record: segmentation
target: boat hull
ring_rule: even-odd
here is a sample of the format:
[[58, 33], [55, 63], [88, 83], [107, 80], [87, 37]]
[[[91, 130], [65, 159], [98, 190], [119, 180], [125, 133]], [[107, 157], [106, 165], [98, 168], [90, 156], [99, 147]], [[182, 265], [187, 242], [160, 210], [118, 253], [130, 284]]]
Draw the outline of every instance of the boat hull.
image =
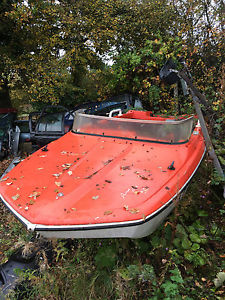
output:
[[194, 171], [189, 178], [185, 183], [181, 189], [164, 205], [157, 211], [152, 214], [141, 220], [126, 222], [110, 223], [89, 225], [67, 226], [48, 226], [37, 224], [33, 224], [29, 222], [22, 216], [17, 212], [6, 202], [1, 194], [0, 195], [1, 200], [5, 205], [15, 216], [19, 220], [24, 224], [29, 231], [35, 231], [39, 235], [46, 238], [141, 238], [149, 235], [154, 232], [165, 219], [171, 212], [178, 203], [179, 201], [180, 194], [192, 178], [197, 170], [205, 154], [205, 149], [201, 158]]
[[[113, 238], [120, 237], [139, 238], [149, 235], [159, 226], [172, 210], [179, 199], [179, 195], [195, 173], [205, 153], [205, 145], [200, 126], [196, 126], [189, 139], [180, 143], [163, 143], [135, 138], [131, 138], [130, 131], [125, 137], [109, 136], [90, 133], [70, 132], [58, 140], [49, 144], [47, 148], [41, 149], [20, 163], [0, 180], [0, 198], [9, 209], [28, 229], [48, 238]], [[171, 136], [170, 123], [165, 122], [165, 132]], [[98, 120], [108, 130], [108, 118]], [[177, 139], [184, 133], [179, 129]], [[116, 120], [117, 128], [120, 124], [120, 120]], [[119, 134], [120, 130], [112, 132]], [[161, 136], [165, 133], [160, 131]], [[146, 122], [142, 122], [144, 127]], [[148, 134], [147, 129], [144, 134]], [[137, 123], [136, 119], [133, 123]]]

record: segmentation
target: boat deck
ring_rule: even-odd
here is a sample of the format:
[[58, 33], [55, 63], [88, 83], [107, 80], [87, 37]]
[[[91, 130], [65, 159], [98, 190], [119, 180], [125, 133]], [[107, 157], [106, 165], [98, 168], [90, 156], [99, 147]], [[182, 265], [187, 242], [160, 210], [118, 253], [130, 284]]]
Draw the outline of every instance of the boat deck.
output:
[[[90, 136], [69, 132], [59, 140], [49, 144], [47, 152], [40, 150], [15, 167], [0, 183], [0, 192], [5, 202], [21, 216], [33, 224], [40, 224], [49, 226], [96, 224], [112, 223], [136, 220], [143, 220], [168, 203], [182, 188], [189, 180], [201, 160], [205, 148], [203, 139], [200, 134], [192, 134], [188, 143], [175, 145], [136, 141], [128, 141], [124, 139]], [[167, 169], [173, 161], [175, 170]]]

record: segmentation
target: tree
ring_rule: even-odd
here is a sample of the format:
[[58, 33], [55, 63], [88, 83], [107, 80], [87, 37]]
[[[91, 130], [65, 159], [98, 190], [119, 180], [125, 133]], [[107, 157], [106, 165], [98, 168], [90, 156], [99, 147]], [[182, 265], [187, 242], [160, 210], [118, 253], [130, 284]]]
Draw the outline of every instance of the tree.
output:
[[8, 80], [9, 70], [3, 73], [2, 71], [5, 70], [7, 62], [7, 58], [6, 53], [11, 53], [11, 55], [15, 55], [13, 46], [15, 43], [14, 36], [10, 34], [13, 27], [13, 22], [5, 16], [5, 13], [11, 10], [13, 2], [15, 1], [2, 1], [0, 4], [0, 58], [1, 56], [0, 64], [0, 68], [2, 75], [0, 79], [0, 107], [10, 107], [11, 103], [9, 93]]

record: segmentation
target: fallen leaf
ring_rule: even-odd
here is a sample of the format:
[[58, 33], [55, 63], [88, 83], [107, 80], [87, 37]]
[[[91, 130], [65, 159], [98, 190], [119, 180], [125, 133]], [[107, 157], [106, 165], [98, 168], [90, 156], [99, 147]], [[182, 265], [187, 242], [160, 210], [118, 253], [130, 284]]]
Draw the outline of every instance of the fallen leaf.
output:
[[55, 182], [55, 185], [59, 187], [61, 186], [61, 182]]
[[18, 194], [17, 194], [13, 196], [12, 197], [13, 200], [17, 200], [18, 199], [20, 195]]
[[136, 186], [130, 186], [134, 189], [138, 189], [138, 187]]
[[58, 193], [57, 196], [60, 197], [64, 196], [64, 194], [62, 193]]
[[75, 208], [71, 208], [71, 210], [76, 211], [78, 210]]
[[108, 215], [112, 214], [112, 211], [106, 211], [105, 210], [104, 215]]
[[72, 167], [72, 163], [66, 163], [62, 165], [63, 169], [65, 169], [65, 170], [70, 168], [71, 165]]
[[132, 214], [136, 214], [140, 211], [138, 209], [134, 208], [133, 208], [128, 211]]
[[51, 174], [55, 177], [59, 177], [60, 175], [60, 173], [55, 173], [57, 174]]
[[31, 198], [35, 198], [33, 199], [36, 200], [36, 198], [40, 196], [40, 193], [38, 192], [34, 192], [27, 197]]
[[106, 181], [104, 182], [111, 183], [113, 182], [109, 180], [105, 180]]
[[48, 155], [43, 155], [39, 156], [39, 157], [43, 158], [47, 156]]
[[97, 200], [99, 198], [98, 194], [97, 196], [93, 196], [92, 198], [93, 200]]
[[142, 175], [138, 176], [143, 180], [148, 180], [150, 179]]
[[120, 166], [120, 169], [123, 170], [130, 170], [130, 166]]
[[37, 168], [37, 170], [41, 170], [45, 168], [41, 167], [39, 168]]
[[124, 205], [123, 207], [127, 212], [129, 210], [128, 205]]
[[29, 208], [27, 205], [25, 208], [26, 212]]
[[5, 184], [8, 186], [14, 184], [12, 183], [14, 182], [9, 182]]
[[143, 213], [142, 215], [142, 219], [145, 220], [146, 218], [146, 217]]
[[200, 279], [204, 282], [208, 279], [205, 278], [203, 277]]
[[68, 175], [72, 176], [70, 175], [72, 175], [72, 171], [68, 171], [68, 173], [67, 171]]

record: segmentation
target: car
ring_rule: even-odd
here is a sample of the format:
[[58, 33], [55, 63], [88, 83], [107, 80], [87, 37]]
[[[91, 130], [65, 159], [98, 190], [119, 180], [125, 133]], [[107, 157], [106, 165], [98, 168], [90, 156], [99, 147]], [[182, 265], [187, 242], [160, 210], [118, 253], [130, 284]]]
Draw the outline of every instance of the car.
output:
[[13, 138], [12, 137], [12, 133], [14, 125], [14, 120], [16, 119], [17, 113], [15, 109], [13, 108], [0, 108], [0, 159], [1, 159], [7, 156], [12, 150], [12, 142]]
[[74, 118], [76, 112], [81, 110], [86, 114], [105, 116], [109, 116], [110, 112], [116, 110], [121, 110], [121, 112], [124, 112], [132, 107], [138, 108], [142, 108], [142, 105], [139, 99], [129, 94], [123, 94], [125, 95], [116, 96], [104, 101], [92, 102], [84, 103], [77, 106], [72, 110], [68, 110], [68, 109], [60, 105], [56, 106], [45, 106], [41, 112], [32, 112], [29, 116], [29, 126], [31, 138], [32, 143], [36, 146], [41, 147], [57, 139], [62, 136], [70, 130], [71, 130], [73, 124]]
[[70, 130], [72, 126], [74, 117], [73, 112], [71, 112], [63, 106], [47, 106], [40, 112], [32, 112], [29, 116], [29, 124], [30, 136], [32, 143], [41, 147], [56, 139], [60, 137]]

